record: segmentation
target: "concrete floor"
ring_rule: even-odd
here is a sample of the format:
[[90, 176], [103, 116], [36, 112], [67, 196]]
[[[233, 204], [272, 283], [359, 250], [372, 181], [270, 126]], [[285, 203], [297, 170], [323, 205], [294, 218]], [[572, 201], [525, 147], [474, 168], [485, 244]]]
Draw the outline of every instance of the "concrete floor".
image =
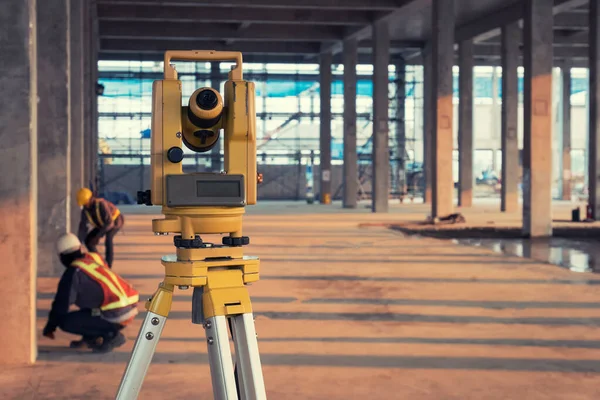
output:
[[[261, 280], [249, 287], [257, 314], [256, 323], [269, 399], [600, 399], [600, 292], [596, 284], [598, 275], [580, 273], [526, 259], [499, 254], [485, 248], [460, 246], [446, 240], [410, 237], [377, 225], [381, 221], [422, 218], [424, 206], [393, 207], [391, 215], [372, 215], [365, 209], [340, 213], [338, 207], [308, 206], [302, 203], [264, 203], [249, 210], [244, 232], [252, 238], [246, 253], [261, 257]], [[35, 366], [0, 369], [0, 397], [8, 399], [113, 399], [143, 315], [132, 326], [125, 331], [130, 341], [112, 354], [100, 355], [72, 351], [64, 347], [75, 337], [59, 332], [54, 342], [39, 335], [39, 361]], [[212, 399], [203, 328], [190, 323], [191, 291], [177, 291], [173, 308], [139, 399]], [[147, 298], [163, 276], [159, 258], [173, 250], [170, 237], [154, 237], [150, 229], [150, 208], [127, 210], [125, 232], [117, 236], [115, 270], [127, 276]], [[56, 280], [39, 279], [38, 326], [41, 333], [55, 288]]]

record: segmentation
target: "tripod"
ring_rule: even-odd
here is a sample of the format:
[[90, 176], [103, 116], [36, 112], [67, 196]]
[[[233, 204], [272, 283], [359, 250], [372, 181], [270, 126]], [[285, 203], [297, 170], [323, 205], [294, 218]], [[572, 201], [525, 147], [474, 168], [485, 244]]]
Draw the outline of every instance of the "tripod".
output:
[[[250, 299], [248, 292], [244, 285], [258, 280], [259, 258], [243, 255], [241, 246], [249, 242], [247, 237], [223, 237], [223, 245], [218, 246], [208, 243], [203, 243], [199, 235], [191, 235], [195, 239], [183, 239], [181, 235], [174, 238], [177, 254], [162, 257], [161, 263], [165, 268], [165, 278], [146, 305], [148, 312], [142, 325], [118, 391], [116, 400], [128, 400], [137, 398], [171, 308], [174, 288], [187, 289], [193, 286], [192, 307], [192, 323], [203, 325], [206, 336], [214, 399], [219, 400], [225, 399], [264, 400], [266, 396]], [[233, 337], [237, 362], [234, 370], [230, 349], [227, 321]]]

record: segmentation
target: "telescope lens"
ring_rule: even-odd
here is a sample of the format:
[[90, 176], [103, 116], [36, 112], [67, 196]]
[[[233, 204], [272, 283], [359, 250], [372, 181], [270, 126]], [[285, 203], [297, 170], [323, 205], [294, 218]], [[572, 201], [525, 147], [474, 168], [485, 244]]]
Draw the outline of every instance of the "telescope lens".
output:
[[218, 99], [215, 93], [211, 90], [203, 90], [197, 95], [196, 99], [196, 103], [201, 109], [206, 110], [211, 110], [215, 108], [218, 104]]

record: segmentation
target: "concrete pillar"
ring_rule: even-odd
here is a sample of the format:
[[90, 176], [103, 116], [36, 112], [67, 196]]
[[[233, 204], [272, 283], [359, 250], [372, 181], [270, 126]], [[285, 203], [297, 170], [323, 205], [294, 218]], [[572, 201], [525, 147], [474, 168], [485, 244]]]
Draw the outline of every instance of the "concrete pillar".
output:
[[459, 158], [459, 176], [458, 205], [461, 207], [471, 207], [473, 199], [473, 89], [473, 73], [474, 63], [473, 52], [474, 48], [472, 40], [467, 40], [460, 43], [459, 50], [459, 110], [458, 115], [459, 119], [458, 136]]
[[99, 116], [98, 109], [98, 95], [96, 91], [98, 82], [98, 71], [99, 41], [99, 32], [97, 10], [97, 0], [92, 0], [91, 9], [92, 35], [91, 39], [92, 59], [91, 72], [93, 81], [92, 114], [92, 142], [91, 140], [92, 148], [91, 161], [92, 175], [92, 179], [95, 188], [99, 188], [98, 175], [98, 163], [99, 143], [98, 120]]
[[70, 186], [71, 190], [69, 199], [70, 205], [70, 228], [71, 232], [77, 232], [80, 215], [80, 209], [76, 202], [76, 194], [79, 189], [85, 185], [84, 176], [84, 133], [85, 129], [84, 118], [84, 105], [83, 98], [84, 94], [83, 67], [84, 69], [83, 56], [85, 53], [84, 45], [83, 24], [83, 2], [79, 1], [70, 1], [70, 78], [69, 82], [70, 90], [71, 136], [70, 166], [71, 178]]
[[99, 42], [98, 32], [97, 9], [96, 0], [83, 2], [84, 12], [84, 49], [86, 50], [84, 54], [84, 91], [85, 123], [86, 131], [84, 132], [85, 144], [85, 155], [84, 168], [85, 182], [86, 186], [93, 185], [97, 190], [97, 186], [98, 142], [98, 126], [97, 91], [98, 76], [97, 69]]
[[432, 126], [432, 81], [433, 77], [432, 72], [432, 61], [431, 46], [429, 44], [423, 53], [423, 127], [423, 155], [424, 153], [423, 169], [425, 185], [424, 192], [424, 204], [431, 204], [432, 196], [432, 179], [433, 175], [432, 171], [433, 167], [432, 152], [433, 133]]
[[553, 41], [553, 0], [526, 0], [525, 4], [523, 37], [524, 47], [524, 138], [523, 161], [523, 232], [526, 237], [539, 237], [550, 236], [552, 231], [551, 187], [552, 183], [552, 91]]
[[407, 159], [406, 142], [406, 126], [405, 122], [406, 94], [406, 81], [405, 77], [406, 73], [406, 67], [405, 62], [401, 61], [396, 64], [396, 138], [398, 159], [397, 162], [397, 174], [396, 187], [397, 191], [403, 194], [407, 192], [406, 177], [406, 163]]
[[433, 170], [432, 191], [432, 218], [444, 216], [453, 213], [453, 200], [454, 188], [452, 168], [453, 162], [453, 88], [454, 38], [455, 21], [454, 12], [454, 0], [441, 1], [433, 2], [432, 23], [432, 96], [432, 128], [433, 132], [432, 151]]
[[358, 177], [357, 142], [357, 114], [356, 107], [357, 85], [357, 77], [356, 68], [358, 59], [357, 44], [357, 39], [347, 39], [343, 45], [344, 81], [344, 87], [343, 91], [344, 95], [344, 121], [343, 144], [344, 148], [343, 183], [344, 190], [343, 199], [343, 208], [357, 208]]
[[565, 66], [562, 70], [562, 100], [561, 104], [562, 108], [562, 160], [561, 164], [562, 168], [562, 183], [561, 196], [563, 200], [571, 200], [571, 194], [572, 190], [571, 183], [571, 102], [571, 70], [569, 66]]
[[0, 139], [0, 168], [3, 172], [0, 176], [0, 209], [2, 213], [2, 239], [0, 245], [3, 266], [0, 270], [0, 280], [4, 283], [0, 298], [2, 305], [0, 312], [3, 334], [0, 343], [0, 364], [32, 364], [37, 358], [36, 299], [37, 233], [37, 117], [36, 0], [4, 0], [1, 5], [0, 20], [0, 48], [3, 52], [0, 64]]
[[[211, 151], [211, 172], [219, 172], [222, 170], [221, 159], [221, 149], [223, 141], [222, 137]], [[220, 66], [220, 62], [211, 62], [211, 87], [219, 92], [221, 89]]]
[[374, 68], [373, 77], [373, 149], [372, 162], [373, 168], [372, 191], [372, 211], [378, 213], [388, 212], [389, 181], [390, 175], [388, 141], [389, 133], [388, 118], [389, 101], [388, 94], [389, 74], [388, 70], [389, 62], [389, 48], [390, 44], [389, 31], [389, 23], [385, 21], [379, 21], [373, 25], [373, 64]]
[[319, 196], [321, 204], [331, 204], [331, 96], [332, 74], [331, 68], [332, 66], [332, 53], [325, 53], [320, 55], [320, 196]]
[[589, 108], [588, 171], [589, 203], [592, 209], [592, 218], [596, 220], [600, 219], [600, 155], [599, 151], [600, 141], [600, 76], [600, 22], [598, 19], [600, 16], [600, 6], [597, 1], [589, 1], [590, 10], [589, 17], [589, 104]]
[[91, 55], [92, 49], [90, 49], [92, 32], [91, 19], [91, 1], [81, 2], [83, 18], [82, 25], [83, 34], [82, 38], [84, 50], [82, 59], [83, 65], [83, 105], [84, 119], [83, 124], [84, 128], [83, 135], [83, 142], [84, 185], [88, 187], [91, 183], [92, 174], [91, 167], [91, 142], [92, 118], [92, 102], [93, 98], [92, 89], [92, 57]]
[[502, 68], [502, 94], [501, 127], [502, 168], [501, 177], [502, 182], [501, 193], [501, 211], [510, 213], [517, 212], [519, 204], [518, 186], [519, 168], [518, 125], [518, 82], [519, 44], [521, 40], [520, 26], [515, 22], [502, 28], [501, 38]]
[[38, 139], [38, 164], [44, 167], [39, 169], [38, 184], [38, 247], [39, 251], [38, 272], [40, 276], [59, 276], [65, 270], [55, 253], [55, 239], [66, 232], [70, 229], [70, 194], [71, 190], [70, 179], [70, 146], [71, 126], [69, 105], [69, 78], [70, 74], [69, 61], [70, 32], [69, 19], [69, 2], [65, 0], [37, 1], [38, 85], [38, 131], [42, 133]]
[[493, 67], [491, 81], [492, 79], [492, 94], [491, 115], [490, 122], [491, 120], [490, 133], [492, 140], [492, 169], [496, 172], [498, 167], [497, 163], [496, 152], [501, 145], [501, 107], [499, 99], [500, 95], [499, 84], [500, 80], [499, 67]]

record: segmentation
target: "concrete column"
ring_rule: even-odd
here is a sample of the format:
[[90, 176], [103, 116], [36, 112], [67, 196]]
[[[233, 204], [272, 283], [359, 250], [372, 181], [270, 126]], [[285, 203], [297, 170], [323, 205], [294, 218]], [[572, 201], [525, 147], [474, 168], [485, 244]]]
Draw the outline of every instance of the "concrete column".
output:
[[461, 207], [471, 207], [473, 198], [473, 93], [473, 71], [474, 65], [473, 52], [474, 48], [472, 39], [460, 43], [459, 50], [459, 110], [458, 115], [459, 119], [458, 136], [459, 158], [459, 178], [458, 205]]
[[94, 124], [95, 113], [95, 105], [97, 101], [96, 94], [96, 86], [94, 70], [94, 61], [95, 57], [94, 52], [94, 26], [92, 10], [94, 5], [93, 1], [82, 2], [84, 17], [83, 37], [84, 43], [84, 99], [84, 166], [84, 180], [85, 186], [93, 185], [93, 177], [95, 177], [94, 136], [95, 122]]
[[407, 156], [406, 145], [406, 126], [405, 122], [406, 94], [406, 64], [402, 61], [396, 64], [396, 136], [398, 160], [397, 161], [397, 190], [401, 193], [405, 194], [407, 190], [406, 179], [406, 160]]
[[37, 1], [38, 85], [38, 131], [42, 133], [38, 139], [38, 164], [44, 167], [39, 169], [38, 184], [38, 247], [39, 251], [38, 272], [40, 276], [59, 276], [65, 270], [55, 253], [55, 239], [70, 229], [70, 146], [71, 126], [70, 113], [69, 78], [70, 74], [69, 61], [70, 32], [69, 21], [69, 5], [67, 0]]
[[81, 2], [83, 18], [82, 25], [83, 34], [82, 37], [84, 51], [82, 59], [83, 65], [83, 96], [82, 100], [83, 104], [84, 119], [83, 124], [84, 129], [83, 134], [83, 145], [84, 185], [88, 187], [91, 183], [92, 172], [91, 167], [91, 146], [92, 114], [92, 100], [93, 100], [91, 67], [92, 63], [92, 49], [90, 49], [92, 32], [91, 19], [91, 6], [89, 1]]
[[98, 143], [99, 139], [98, 124], [98, 96], [96, 91], [98, 82], [98, 70], [99, 34], [97, 11], [97, 4], [96, 0], [91, 0], [91, 24], [92, 28], [91, 37], [91, 54], [92, 60], [91, 69], [93, 97], [92, 98], [92, 115], [91, 144], [92, 148], [91, 155], [91, 168], [92, 180], [97, 191], [99, 187], [98, 172]]
[[524, 138], [523, 161], [523, 231], [525, 236], [532, 237], [550, 236], [552, 231], [551, 187], [552, 183], [552, 91], [553, 41], [553, 0], [526, 0], [525, 4], [523, 37], [525, 74], [524, 85]]
[[85, 51], [84, 56], [84, 100], [85, 125], [84, 140], [85, 152], [84, 168], [85, 182], [86, 186], [93, 185], [97, 185], [98, 143], [98, 116], [96, 87], [98, 82], [97, 66], [99, 45], [96, 0], [91, 0], [82, 3], [84, 15], [84, 47]]
[[0, 280], [4, 283], [0, 298], [2, 305], [0, 312], [3, 336], [0, 345], [0, 364], [32, 364], [37, 358], [36, 299], [37, 233], [37, 149], [37, 117], [36, 0], [3, 0], [0, 15], [0, 47], [3, 51], [0, 67], [0, 130], [0, 168], [4, 173], [0, 174], [0, 208], [2, 212], [2, 239], [0, 245], [3, 266], [0, 270]]
[[599, 151], [600, 141], [600, 24], [599, 18], [600, 16], [600, 6], [597, 1], [590, 1], [589, 4], [590, 9], [589, 18], [589, 108], [588, 171], [589, 203], [592, 209], [592, 218], [596, 220], [600, 219], [600, 155]]
[[[211, 151], [211, 168], [212, 172], [219, 172], [222, 170], [221, 159], [221, 149], [223, 141], [222, 137]], [[221, 88], [220, 69], [220, 62], [211, 62], [211, 87], [219, 92]]]
[[388, 119], [389, 100], [388, 95], [389, 74], [388, 70], [390, 41], [389, 36], [389, 24], [386, 20], [373, 24], [373, 64], [374, 68], [373, 77], [373, 149], [372, 162], [373, 168], [372, 191], [372, 211], [378, 213], [388, 212], [389, 185], [390, 175], [388, 141], [389, 134]]
[[571, 70], [569, 66], [565, 66], [562, 70], [562, 102], [561, 102], [563, 118], [562, 119], [562, 174], [562, 188], [561, 192], [563, 200], [571, 200], [571, 191], [572, 193], [571, 180], [572, 175], [571, 172]]
[[70, 163], [71, 180], [70, 185], [71, 191], [69, 199], [70, 205], [70, 228], [71, 232], [77, 232], [80, 215], [80, 210], [76, 202], [76, 194], [79, 189], [85, 185], [84, 176], [84, 134], [85, 130], [84, 117], [84, 105], [83, 98], [84, 94], [83, 67], [84, 69], [83, 57], [85, 53], [83, 34], [83, 2], [79, 1], [70, 1], [70, 84], [71, 140]]
[[344, 81], [344, 121], [343, 144], [344, 148], [343, 183], [344, 190], [343, 199], [343, 208], [357, 208], [358, 181], [357, 142], [357, 114], [356, 107], [357, 85], [357, 77], [356, 68], [358, 59], [357, 44], [357, 39], [347, 39], [343, 45]]
[[320, 196], [319, 196], [321, 204], [331, 204], [331, 96], [332, 74], [331, 70], [332, 64], [332, 53], [325, 53], [320, 55]]
[[453, 162], [453, 75], [452, 71], [454, 62], [454, 31], [455, 27], [454, 6], [454, 0], [433, 2], [432, 23], [432, 97], [432, 128], [433, 132], [432, 151], [433, 170], [432, 193], [432, 219], [453, 213], [453, 200], [454, 188], [452, 168]]
[[432, 126], [432, 100], [433, 96], [432, 89], [432, 61], [431, 46], [428, 45], [423, 54], [423, 123], [423, 152], [424, 156], [423, 169], [425, 183], [424, 194], [424, 203], [431, 204], [432, 196], [432, 179], [433, 175], [432, 171], [433, 167], [432, 152], [433, 133]]
[[521, 31], [517, 21], [515, 23], [502, 27], [501, 39], [502, 67], [502, 95], [501, 128], [502, 169], [501, 178], [502, 182], [501, 193], [501, 211], [510, 213], [517, 212], [519, 204], [518, 186], [519, 166], [518, 127], [518, 81], [519, 45], [521, 41]]
[[500, 94], [499, 85], [500, 79], [499, 68], [493, 66], [492, 73], [492, 93], [491, 116], [490, 120], [491, 122], [490, 132], [492, 139], [492, 170], [497, 171], [498, 164], [497, 166], [496, 150], [501, 146], [501, 106], [499, 100]]

